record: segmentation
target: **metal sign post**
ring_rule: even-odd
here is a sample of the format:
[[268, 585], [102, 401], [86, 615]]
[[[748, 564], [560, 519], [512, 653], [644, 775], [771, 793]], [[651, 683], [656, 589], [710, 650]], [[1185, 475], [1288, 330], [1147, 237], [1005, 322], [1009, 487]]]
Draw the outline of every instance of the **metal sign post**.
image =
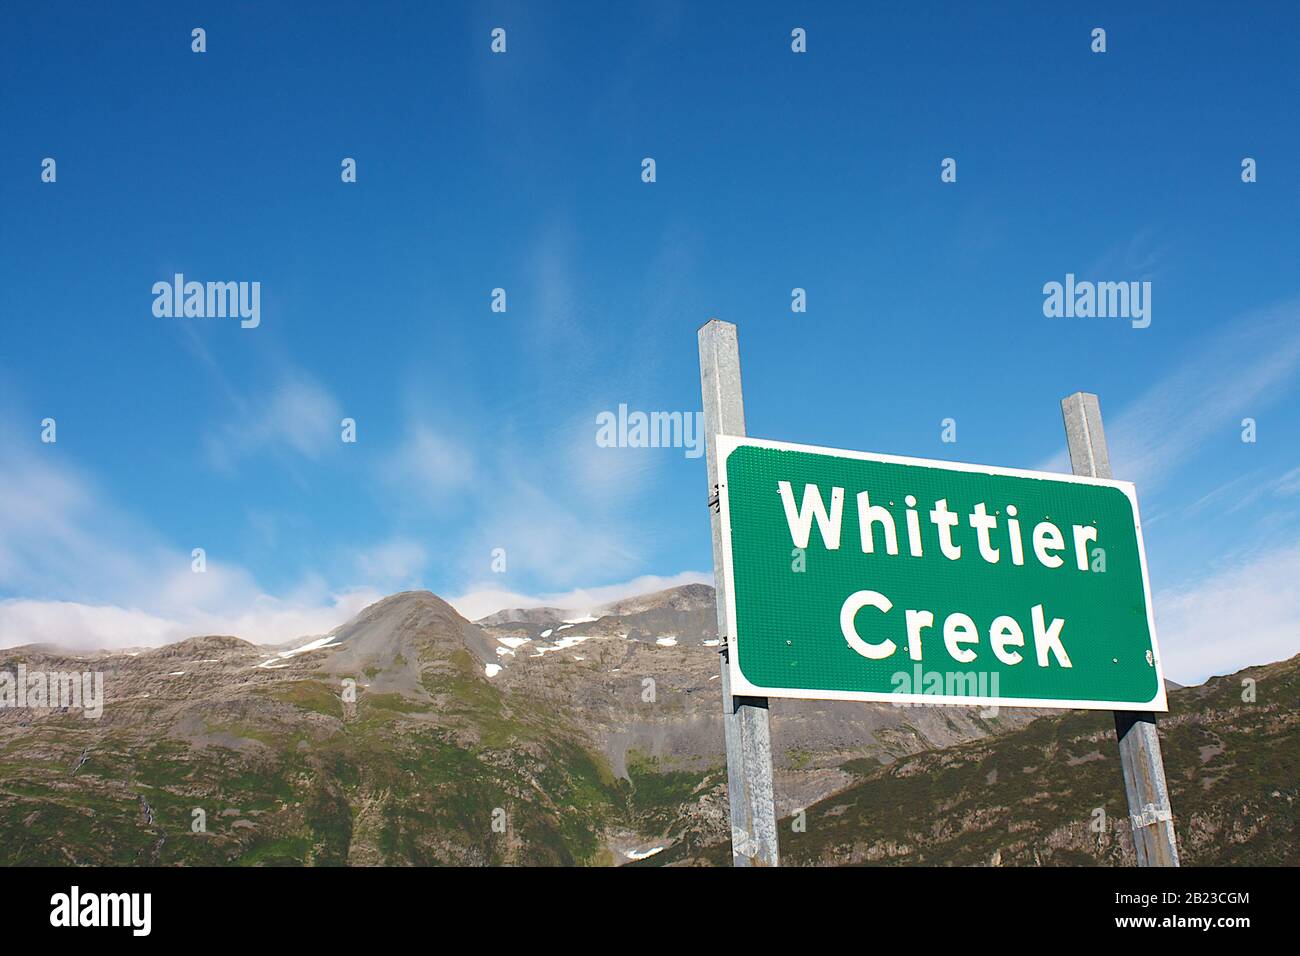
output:
[[[1074, 477], [828, 449], [746, 439], [736, 326], [714, 319], [698, 330], [717, 612], [734, 865], [779, 865], [767, 696], [870, 700], [900, 700], [896, 656], [905, 653], [920, 677], [936, 661], [948, 671], [984, 669], [1006, 687], [920, 689], [934, 703], [1002, 702], [1015, 706], [1091, 707], [1113, 711], [1137, 861], [1140, 866], [1178, 866], [1178, 855], [1154, 714], [1166, 705], [1134, 488], [1112, 478], [1097, 396], [1078, 392], [1061, 402]], [[816, 575], [793, 579], [776, 566], [794, 548], [815, 547], [822, 560]], [[988, 535], [1004, 521], [1008, 562]], [[1090, 562], [1089, 542], [1106, 542], [1106, 562]], [[938, 624], [931, 606], [946, 614], [940, 642], [926, 632]], [[1021, 522], [1032, 524], [1033, 564], [1024, 545]], [[952, 540], [965, 512], [971, 530]], [[986, 647], [976, 620], [990, 619]], [[1029, 631], [1015, 618], [1029, 606]], [[907, 556], [897, 529], [905, 518]]]
[[[1115, 711], [1114, 717], [1137, 862], [1139, 866], [1180, 866], [1170, 804], [1154, 714], [1147, 712]], [[1112, 477], [1098, 399], [1093, 393], [1076, 392], [1061, 401], [1072, 468], [1075, 475], [1105, 478]]]
[[718, 478], [713, 445], [716, 435], [746, 435], [736, 325], [712, 319], [698, 330], [701, 384], [707, 441], [708, 494], [711, 521], [719, 636], [721, 640], [720, 667], [734, 866], [778, 866], [778, 845], [773, 790], [768, 701], [765, 697], [732, 697], [730, 681], [726, 599], [718, 494]]

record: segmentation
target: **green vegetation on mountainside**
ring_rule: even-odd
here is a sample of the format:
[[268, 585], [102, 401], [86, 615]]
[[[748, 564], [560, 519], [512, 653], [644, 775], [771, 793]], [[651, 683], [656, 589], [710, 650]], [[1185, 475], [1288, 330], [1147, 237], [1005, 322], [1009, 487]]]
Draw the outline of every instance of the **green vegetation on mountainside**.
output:
[[[606, 826], [666, 829], [700, 775], [657, 771], [652, 761], [633, 759], [628, 780], [615, 778], [603, 758], [593, 753], [558, 720], [554, 708], [520, 695], [507, 696], [476, 675], [477, 662], [460, 650], [421, 681], [430, 699], [358, 691], [356, 704], [344, 704], [333, 681], [309, 679], [268, 686], [235, 719], [213, 718], [200, 745], [164, 737], [161, 731], [102, 728], [69, 715], [44, 719], [0, 750], [0, 864], [339, 865], [351, 862], [397, 865], [492, 864], [570, 865], [598, 862]], [[192, 830], [196, 807], [204, 811], [203, 832]]]
[[[1074, 712], [1040, 718], [1016, 732], [904, 758], [886, 767], [867, 771], [855, 785], [807, 809], [806, 832], [794, 833], [788, 819], [781, 824], [783, 862], [794, 864], [850, 863], [919, 865], [1131, 865], [1127, 817], [1111, 713]], [[1300, 798], [1300, 657], [1171, 692], [1171, 712], [1159, 718], [1161, 742], [1182, 860], [1187, 865], [1294, 865], [1300, 862], [1297, 803]], [[1243, 678], [1256, 680], [1256, 701], [1243, 701]], [[1098, 807], [1105, 811], [1105, 829], [1097, 831]]]

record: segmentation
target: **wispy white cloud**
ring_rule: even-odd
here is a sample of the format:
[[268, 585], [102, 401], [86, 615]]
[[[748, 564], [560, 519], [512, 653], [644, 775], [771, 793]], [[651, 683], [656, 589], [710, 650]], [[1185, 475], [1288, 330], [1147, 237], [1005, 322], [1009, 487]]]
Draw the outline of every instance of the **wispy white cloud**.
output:
[[319, 460], [328, 449], [341, 443], [341, 407], [333, 395], [320, 384], [299, 372], [285, 377], [261, 397], [253, 401], [241, 401], [237, 418], [207, 436], [206, 447], [210, 459], [216, 467], [229, 472], [242, 460], [262, 452], [291, 453], [312, 460]]
[[1127, 239], [1109, 247], [1081, 273], [1081, 278], [1089, 279], [1097, 277], [1120, 276], [1135, 278], [1152, 279], [1159, 264], [1169, 258], [1171, 244], [1160, 238], [1156, 229], [1147, 225]]
[[1233, 498], [1234, 502], [1228, 509], [1229, 514], [1257, 498], [1264, 485], [1260, 480], [1261, 470], [1256, 469], [1245, 474], [1237, 476], [1219, 485], [1203, 495], [1184, 509], [1184, 516], [1191, 516], [1201, 512], [1211, 505]]
[[[146, 577], [163, 545], [146, 528], [106, 506], [100, 491], [86, 475], [67, 463], [60, 444], [41, 445], [36, 451], [27, 451], [24, 443], [5, 434], [0, 439], [0, 536], [0, 592], [46, 595], [79, 582], [80, 586], [101, 588], [104, 592], [120, 590]], [[124, 547], [126, 540], [136, 547]]]
[[435, 513], [445, 513], [454, 502], [449, 500], [448, 493], [465, 487], [473, 481], [476, 470], [475, 456], [469, 449], [423, 422], [416, 422], [410, 426], [398, 447], [382, 459], [378, 467], [380, 481], [405, 499]]
[[505, 549], [508, 569], [525, 573], [529, 579], [559, 586], [627, 572], [638, 562], [634, 533], [610, 516], [601, 518], [565, 503], [544, 487], [519, 477], [504, 479], [492, 490], [497, 493], [481, 502], [478, 519], [465, 537], [469, 554], [481, 554], [484, 568], [493, 549]]
[[1245, 666], [1281, 660], [1300, 653], [1300, 546], [1290, 546], [1259, 554], [1198, 580], [1159, 592], [1154, 596], [1158, 633], [1166, 675], [1179, 683], [1196, 684], [1211, 676], [1235, 672]]
[[1271, 489], [1276, 496], [1283, 497], [1290, 497], [1300, 492], [1300, 467], [1296, 467], [1277, 478], [1271, 485]]
[[[1136, 483], [1145, 491], [1161, 485], [1213, 438], [1239, 429], [1242, 417], [1257, 417], [1291, 385], [1300, 366], [1300, 301], [1293, 302], [1234, 320], [1227, 330], [1117, 413], [1103, 405], [1112, 470], [1116, 476]], [[1042, 471], [1070, 472], [1068, 453], [1062, 451], [1037, 467]]]
[[250, 572], [240, 566], [209, 558], [204, 573], [194, 573], [189, 552], [170, 545], [148, 526], [123, 513], [89, 477], [67, 462], [61, 445], [30, 446], [13, 439], [0, 441], [0, 562], [0, 610], [0, 647], [43, 641], [84, 648], [150, 645], [208, 633], [232, 634], [257, 642], [277, 642], [328, 630], [383, 594], [372, 587], [333, 592], [310, 576], [289, 594], [277, 596], [263, 592]]
[[430, 554], [440, 581], [465, 582], [488, 570], [498, 549], [504, 549], [508, 579], [535, 588], [562, 588], [637, 572], [644, 538], [654, 533], [654, 523], [627, 518], [655, 469], [677, 450], [602, 448], [596, 444], [596, 416], [522, 435], [507, 422], [470, 448], [453, 435], [454, 428], [435, 429], [421, 410], [415, 410], [397, 445], [382, 455], [375, 476], [386, 507], [402, 515], [408, 540], [437, 540]]
[[620, 447], [601, 447], [596, 444], [598, 414], [607, 411], [616, 414], [617, 402], [610, 408], [593, 409], [588, 418], [578, 421], [557, 437], [557, 444], [562, 443], [566, 450], [564, 461], [566, 476], [585, 501], [602, 504], [615, 504], [639, 494], [672, 457], [683, 455], [683, 451], [668, 449]]
[[83, 649], [95, 649], [154, 646], [175, 641], [191, 635], [178, 622], [137, 609], [106, 605], [91, 605], [66, 601], [46, 601], [26, 599], [0, 600], [0, 648], [31, 643], [48, 643]]
[[519, 593], [486, 585], [471, 589], [459, 596], [448, 598], [448, 602], [464, 617], [474, 621], [502, 609], [550, 606], [585, 613], [613, 602], [687, 584], [713, 584], [713, 574], [688, 571], [669, 576], [644, 575], [625, 582], [592, 588], [532, 594]]
[[71, 648], [91, 650], [163, 645], [193, 636], [213, 634], [233, 635], [254, 643], [275, 644], [301, 637], [323, 635], [384, 596], [381, 592], [364, 589], [338, 594], [325, 603], [301, 603], [259, 594], [245, 607], [224, 612], [197, 608], [179, 608], [166, 615], [113, 605], [93, 605], [74, 602], [15, 599], [0, 601], [0, 648], [32, 643], [51, 643]]
[[392, 589], [411, 586], [417, 582], [428, 561], [428, 552], [421, 544], [408, 538], [397, 537], [381, 543], [358, 553], [355, 559], [356, 569], [362, 580]]
[[1189, 516], [1199, 513], [1212, 504], [1228, 502], [1224, 513], [1233, 514], [1262, 501], [1290, 498], [1300, 492], [1300, 466], [1273, 478], [1264, 477], [1264, 469], [1256, 469], [1223, 483], [1204, 495], [1186, 508], [1184, 514]]

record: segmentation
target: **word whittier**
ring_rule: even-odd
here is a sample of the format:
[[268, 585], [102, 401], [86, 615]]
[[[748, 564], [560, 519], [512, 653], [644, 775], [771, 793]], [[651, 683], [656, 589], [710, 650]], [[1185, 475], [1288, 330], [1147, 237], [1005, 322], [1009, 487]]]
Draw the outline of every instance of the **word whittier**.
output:
[[[840, 549], [844, 498], [844, 488], [832, 487], [829, 511], [818, 485], [805, 484], [801, 504], [796, 508], [793, 488], [788, 481], [777, 483], [793, 545], [807, 549], [814, 519], [827, 551]], [[1015, 505], [1006, 505], [1005, 548], [993, 540], [1000, 520], [980, 501], [965, 518], [975, 537], [974, 548], [985, 563], [998, 564], [1006, 555], [1012, 565], [1023, 566], [1026, 560], [1025, 542]], [[864, 657], [875, 660], [886, 659], [897, 651], [897, 643], [888, 637], [872, 643], [860, 635], [854, 622], [858, 612], [869, 606], [887, 615], [894, 607], [888, 597], [874, 590], [860, 590], [850, 595], [842, 605], [839, 624], [848, 646]], [[862, 553], [875, 553], [879, 536], [888, 555], [899, 555], [899, 535], [893, 513], [883, 505], [871, 503], [869, 490], [856, 494]], [[1029, 609], [1036, 666], [1047, 668], [1053, 659], [1062, 668], [1073, 666], [1061, 638], [1066, 621], [1056, 617], [1048, 624], [1042, 603]], [[980, 636], [973, 618], [956, 611], [945, 618], [942, 628], [943, 646], [952, 659], [966, 665], [976, 660]], [[992, 654], [1005, 665], [1014, 666], [1024, 661], [1025, 632], [1012, 615], [995, 616], [987, 630]], [[971, 546], [953, 539], [963, 516], [948, 509], [947, 499], [938, 499], [928, 515], [939, 550], [946, 559], [957, 562]], [[1035, 524], [1029, 536], [1033, 558], [1046, 568], [1060, 568], [1067, 562], [1061, 553], [1069, 551], [1063, 530], [1048, 520]], [[923, 632], [935, 626], [934, 612], [909, 608], [905, 613], [906, 650], [913, 661], [922, 661]], [[926, 547], [916, 498], [909, 494], [904, 498], [907, 547], [912, 557], [921, 557]], [[1072, 548], [1077, 571], [1090, 572], [1088, 545], [1097, 541], [1098, 529], [1092, 525], [1071, 525]]]

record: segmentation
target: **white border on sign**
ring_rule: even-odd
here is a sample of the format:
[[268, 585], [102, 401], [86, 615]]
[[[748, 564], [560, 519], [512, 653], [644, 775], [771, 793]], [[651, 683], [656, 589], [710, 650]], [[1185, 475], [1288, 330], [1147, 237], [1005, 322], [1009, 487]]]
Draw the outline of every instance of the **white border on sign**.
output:
[[[1167, 712], [1168, 706], [1161, 656], [1158, 648], [1150, 587], [1135, 486], [1131, 482], [1083, 476], [879, 454], [728, 435], [713, 435], [717, 471], [725, 590], [730, 691], [735, 696], [778, 697], [804, 699], [869, 701], [902, 704], [997, 706], [1152, 712]], [[748, 681], [740, 670], [726, 462], [732, 452], [741, 447], [756, 447], [895, 464], [1117, 488], [1129, 498], [1133, 512], [1148, 625], [1158, 689], [1152, 700], [1136, 702], [916, 694], [761, 687]]]

